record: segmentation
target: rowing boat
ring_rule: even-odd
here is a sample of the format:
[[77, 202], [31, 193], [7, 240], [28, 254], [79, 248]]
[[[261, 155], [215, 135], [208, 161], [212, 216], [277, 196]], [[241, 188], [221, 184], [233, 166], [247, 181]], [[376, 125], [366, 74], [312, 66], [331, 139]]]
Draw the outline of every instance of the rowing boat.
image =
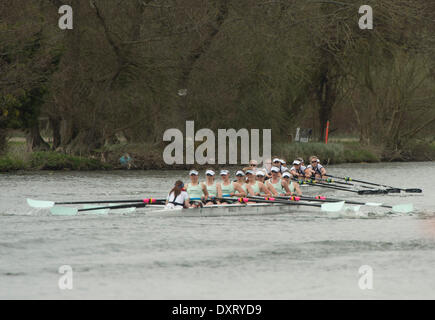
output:
[[[292, 213], [309, 212], [320, 212], [319, 207], [312, 207], [294, 204], [291, 205], [279, 203], [274, 204], [266, 203], [249, 203], [247, 204], [233, 204], [213, 205], [205, 206], [201, 208], [183, 208], [167, 209], [163, 206], [159, 206], [140, 208], [136, 209], [135, 213], [139, 214], [143, 214], [149, 217], [214, 217], [237, 216], [255, 216], [272, 215]], [[333, 212], [340, 211], [343, 207], [344, 203], [329, 203], [321, 208], [321, 211], [326, 212]], [[117, 212], [122, 213], [122, 211]]]

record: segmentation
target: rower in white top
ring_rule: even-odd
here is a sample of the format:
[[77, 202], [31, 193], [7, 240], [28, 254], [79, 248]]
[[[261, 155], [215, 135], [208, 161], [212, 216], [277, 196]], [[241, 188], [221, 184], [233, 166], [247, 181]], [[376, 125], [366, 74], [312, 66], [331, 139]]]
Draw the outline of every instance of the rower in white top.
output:
[[315, 156], [311, 156], [310, 159], [310, 165], [307, 166], [305, 172], [305, 177], [309, 179], [322, 179], [326, 178], [326, 169], [320, 164], [320, 160]]
[[290, 175], [291, 173], [292, 177], [298, 180], [305, 178], [305, 173], [306, 167], [302, 165], [301, 161], [297, 159], [295, 159], [292, 164], [294, 164], [293, 165], [290, 170]]

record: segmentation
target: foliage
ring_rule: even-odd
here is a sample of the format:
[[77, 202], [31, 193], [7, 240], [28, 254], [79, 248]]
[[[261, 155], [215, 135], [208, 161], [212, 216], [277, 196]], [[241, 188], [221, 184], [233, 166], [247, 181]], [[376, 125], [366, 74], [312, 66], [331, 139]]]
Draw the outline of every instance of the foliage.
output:
[[[53, 148], [69, 154], [89, 154], [125, 139], [130, 144], [162, 144], [162, 136], [165, 129], [177, 127], [183, 129], [186, 120], [195, 120], [197, 128], [272, 128], [274, 143], [283, 143], [296, 127], [312, 127], [316, 137], [322, 137], [326, 120], [330, 120], [338, 134], [349, 133], [358, 134], [362, 144], [382, 148], [385, 159], [408, 158], [411, 146], [422, 137], [433, 136], [435, 89], [435, 3], [427, 0], [369, 0], [365, 3], [373, 7], [375, 21], [374, 30], [361, 30], [358, 26], [360, 1], [271, 1], [133, 0], [120, 3], [106, 0], [69, 1], [74, 10], [74, 30], [61, 31], [57, 25], [59, 1], [47, 0], [34, 1], [17, 0], [0, 2], [0, 153], [4, 146], [6, 128], [34, 129], [31, 134], [38, 136], [38, 116], [48, 116], [53, 134]], [[324, 149], [320, 146], [312, 153], [322, 153], [325, 159], [334, 158], [340, 150]], [[348, 150], [347, 157], [354, 158], [359, 151]]]

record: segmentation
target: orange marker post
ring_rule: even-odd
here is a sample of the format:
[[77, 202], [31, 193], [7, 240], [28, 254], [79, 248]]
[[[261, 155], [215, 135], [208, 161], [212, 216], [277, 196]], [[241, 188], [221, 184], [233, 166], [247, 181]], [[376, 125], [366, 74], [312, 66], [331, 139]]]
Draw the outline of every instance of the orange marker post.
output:
[[329, 143], [328, 142], [329, 125], [329, 121], [328, 119], [326, 126], [326, 131], [325, 140], [325, 144]]

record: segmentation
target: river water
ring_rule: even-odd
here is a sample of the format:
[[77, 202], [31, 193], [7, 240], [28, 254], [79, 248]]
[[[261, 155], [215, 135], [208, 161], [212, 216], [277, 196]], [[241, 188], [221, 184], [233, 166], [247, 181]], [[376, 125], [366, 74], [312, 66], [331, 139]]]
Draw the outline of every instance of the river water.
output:
[[[296, 212], [271, 216], [204, 217], [200, 218], [152, 217], [137, 214], [87, 215], [68, 217], [51, 216], [46, 210], [35, 210], [26, 205], [25, 198], [57, 201], [66, 200], [160, 197], [167, 193], [175, 180], [187, 177], [187, 172], [177, 171], [55, 172], [0, 174], [0, 299], [89, 299], [93, 298], [112, 299], [382, 299], [435, 299], [435, 209], [434, 200], [435, 162], [421, 163], [363, 164], [336, 165], [328, 168], [331, 174], [356, 177], [364, 180], [382, 182], [393, 186], [424, 189], [424, 194], [359, 196], [349, 192], [323, 190], [319, 193], [350, 199], [391, 204], [414, 203], [414, 214], [386, 214], [388, 210], [378, 209], [369, 217], [347, 215], [332, 217], [319, 212], [309, 214]], [[59, 279], [66, 276], [73, 289], [59, 289]], [[65, 265], [70, 266], [72, 271], [61, 275], [59, 268]]]

